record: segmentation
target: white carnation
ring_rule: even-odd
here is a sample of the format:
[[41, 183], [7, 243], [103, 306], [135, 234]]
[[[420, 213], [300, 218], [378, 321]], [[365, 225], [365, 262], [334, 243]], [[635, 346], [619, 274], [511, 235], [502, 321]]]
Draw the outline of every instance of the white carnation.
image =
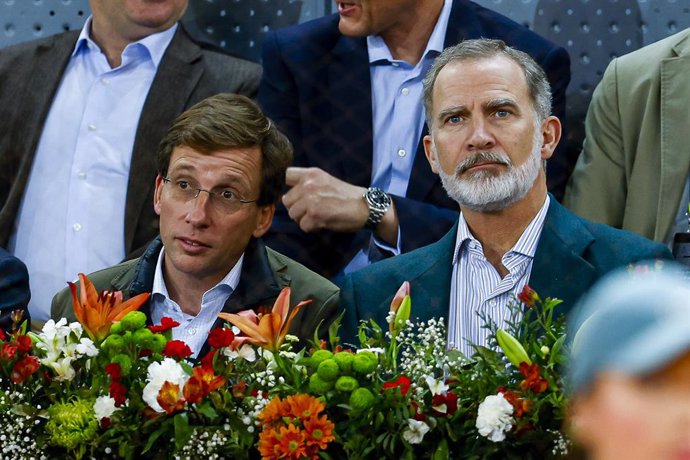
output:
[[104, 418], [108, 418], [112, 416], [116, 409], [115, 401], [112, 397], [108, 396], [101, 396], [96, 399], [94, 406], [94, 412], [96, 417], [99, 421]]
[[160, 390], [165, 382], [169, 382], [178, 385], [181, 390], [183, 388], [190, 376], [184, 370], [177, 361], [171, 358], [166, 358], [161, 362], [154, 362], [148, 366], [147, 384], [143, 390], [143, 399], [151, 408], [160, 413], [165, 412], [157, 400]]
[[505, 438], [505, 433], [511, 429], [513, 424], [513, 407], [504, 397], [500, 392], [499, 394], [487, 396], [479, 406], [476, 427], [481, 435], [487, 438], [493, 442], [502, 442]]
[[411, 444], [417, 444], [421, 443], [425, 435], [431, 428], [424, 422], [413, 419], [408, 419], [408, 428], [406, 428], [402, 435], [407, 442]]

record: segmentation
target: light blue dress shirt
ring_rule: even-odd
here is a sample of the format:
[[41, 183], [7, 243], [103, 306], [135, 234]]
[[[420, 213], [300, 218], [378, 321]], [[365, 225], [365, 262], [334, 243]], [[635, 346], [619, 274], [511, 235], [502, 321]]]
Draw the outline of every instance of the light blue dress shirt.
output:
[[174, 340], [180, 340], [186, 343], [192, 351], [194, 358], [198, 355], [205, 342], [212, 327], [227, 300], [237, 287], [242, 269], [244, 253], [234, 266], [220, 282], [203, 294], [199, 313], [195, 316], [183, 312], [178, 304], [169, 298], [168, 290], [164, 279], [162, 267], [165, 254], [164, 247], [159, 255], [155, 271], [151, 297], [151, 318], [154, 325], [159, 325], [164, 315], [181, 324], [172, 329], [172, 336]]
[[84, 25], [47, 116], [9, 246], [10, 251], [25, 262], [29, 271], [32, 296], [29, 308], [32, 318], [45, 321], [50, 318], [50, 306], [53, 295], [66, 286], [66, 281], [74, 280], [80, 272], [89, 273], [117, 263], [125, 257], [124, 240], [124, 221], [126, 196], [132, 150], [142, 108], [162, 57], [176, 30], [177, 26], [130, 44], [123, 50], [121, 66], [111, 69], [105, 56], [89, 35], [91, 17]]
[[502, 263], [509, 273], [502, 279], [495, 268], [484, 256], [482, 245], [471, 233], [462, 214], [460, 216], [452, 271], [448, 328], [448, 341], [449, 347], [458, 349], [466, 355], [471, 356], [474, 350], [469, 346], [468, 341], [479, 345], [488, 346], [488, 330], [483, 328], [483, 322], [479, 315], [480, 312], [497, 324], [499, 328], [504, 329], [511, 318], [508, 306], [517, 296], [528, 282], [530, 275], [536, 250], [550, 202], [548, 194], [544, 204], [522, 234], [514, 246], [502, 258]]
[[[404, 61], [394, 59], [382, 37], [377, 35], [367, 37], [367, 45], [369, 58], [372, 101], [373, 139], [373, 149], [371, 185], [382, 189], [388, 193], [403, 197], [407, 195], [407, 189], [419, 141], [425, 122], [425, 114], [422, 102], [422, 81], [434, 60], [443, 51], [445, 37], [452, 4], [452, 0], [446, 0], [419, 62], [414, 66]], [[363, 249], [350, 262], [343, 271], [347, 273], [362, 268], [371, 262]], [[392, 247], [380, 241], [374, 240], [378, 246], [396, 255], [400, 253], [400, 240], [399, 235], [397, 247]]]

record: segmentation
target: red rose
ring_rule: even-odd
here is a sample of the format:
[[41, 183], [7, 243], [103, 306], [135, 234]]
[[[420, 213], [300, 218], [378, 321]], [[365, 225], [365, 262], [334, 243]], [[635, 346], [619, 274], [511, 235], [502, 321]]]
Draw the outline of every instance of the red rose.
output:
[[179, 359], [183, 359], [192, 355], [192, 351], [186, 343], [180, 340], [172, 340], [167, 342], [165, 347], [162, 352], [163, 356], [171, 358]]
[[211, 330], [209, 334], [208, 341], [209, 345], [214, 348], [217, 349], [230, 346], [235, 336], [231, 329], [227, 328], [216, 328]]
[[151, 331], [155, 333], [164, 332], [180, 325], [180, 323], [175, 321], [169, 317], [161, 317], [161, 324], [157, 326], [149, 325], [148, 327]]
[[409, 378], [403, 375], [402, 374], [399, 378], [392, 382], [387, 382], [383, 384], [383, 390], [391, 389], [395, 388], [399, 388], [402, 395], [406, 395], [409, 389], [411, 382]]

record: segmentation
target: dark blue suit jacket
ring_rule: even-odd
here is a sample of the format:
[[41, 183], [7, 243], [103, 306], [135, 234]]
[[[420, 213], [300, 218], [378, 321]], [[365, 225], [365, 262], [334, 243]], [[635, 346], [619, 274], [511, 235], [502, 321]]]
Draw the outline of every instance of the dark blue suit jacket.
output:
[[[585, 220], [567, 210], [551, 197], [551, 201], [537, 248], [528, 284], [543, 298], [554, 297], [564, 300], [556, 311], [566, 315], [581, 296], [602, 276], [615, 268], [639, 261], [651, 259], [670, 259], [671, 255], [667, 247], [635, 234]], [[341, 336], [350, 343], [354, 343], [359, 320], [373, 318], [384, 328], [391, 300], [404, 280], [411, 283], [412, 316], [424, 321], [431, 318], [448, 317], [453, 257], [458, 224], [438, 242], [404, 255], [380, 262], [347, 276], [341, 291], [341, 307], [346, 309]]]
[[[264, 110], [288, 136], [295, 146], [295, 166], [319, 167], [332, 175], [355, 185], [367, 187], [371, 184], [371, 166], [373, 153], [371, 91], [366, 38], [345, 37], [339, 33], [337, 14], [268, 34], [263, 45], [263, 75], [259, 90], [259, 102]], [[570, 62], [567, 52], [507, 18], [467, 0], [454, 0], [444, 44], [448, 47], [465, 39], [485, 37], [501, 39], [511, 46], [527, 52], [546, 70], [554, 94], [553, 113], [563, 120], [565, 111], [565, 91], [570, 79]], [[457, 205], [447, 197], [437, 176], [432, 172], [424, 154], [420, 138], [406, 195], [393, 197], [400, 221], [402, 251], [406, 252], [438, 240], [449, 230], [457, 219]], [[359, 249], [366, 245], [370, 233], [363, 230], [357, 233], [337, 233], [326, 231], [305, 235], [280, 206], [271, 230], [265, 238], [267, 245], [297, 260], [326, 277], [331, 277], [340, 271]], [[559, 160], [565, 153], [558, 150], [549, 164], [549, 176], [565, 183], [567, 177], [559, 177]]]
[[30, 321], [29, 313], [27, 307], [30, 297], [29, 278], [27, 269], [23, 262], [8, 253], [5, 249], [0, 248], [0, 328], [5, 331], [10, 331], [12, 324], [11, 315], [13, 311], [18, 309], [23, 310], [24, 318]]

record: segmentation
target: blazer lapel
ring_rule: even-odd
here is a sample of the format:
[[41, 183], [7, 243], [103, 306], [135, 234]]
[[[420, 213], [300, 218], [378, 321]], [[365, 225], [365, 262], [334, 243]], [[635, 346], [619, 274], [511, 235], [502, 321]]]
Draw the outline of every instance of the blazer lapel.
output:
[[[0, 160], [0, 177], [3, 181], [0, 185], [0, 197], [3, 197], [5, 202], [0, 213], [0, 245], [5, 245], [14, 224], [21, 199], [24, 193], [45, 121], [78, 37], [79, 30], [59, 35], [35, 48], [29, 69], [16, 69], [32, 77], [25, 80], [24, 88], [17, 88], [17, 92], [23, 94], [18, 100], [13, 118], [14, 124], [9, 131], [9, 137], [6, 141], [8, 155], [4, 155]], [[5, 144], [4, 140], [0, 140], [0, 144]]]
[[[690, 109], [688, 104], [687, 79], [690, 74], [690, 35], [685, 34], [683, 38], [674, 48], [678, 56], [661, 61], [661, 112], [660, 116], [661, 128], [661, 162], [659, 198], [654, 238], [658, 241], [664, 241], [670, 231], [678, 210], [678, 200], [674, 197], [681, 197], [690, 169], [690, 156], [687, 143], [688, 136], [681, 134], [686, 132], [690, 126]], [[680, 203], [685, 207], [689, 203]]]
[[529, 281], [529, 285], [543, 298], [552, 297], [562, 299], [563, 303], [559, 310], [561, 314], [567, 314], [577, 300], [592, 284], [596, 275], [595, 268], [581, 256], [594, 239], [591, 234], [574, 215], [569, 213], [551, 196], [550, 204], [535, 256]]
[[[154, 182], [157, 172], [157, 151], [159, 142], [172, 124], [176, 116], [184, 110], [192, 93], [203, 73], [203, 66], [200, 61], [202, 55], [201, 50], [188, 36], [181, 24], [166, 51], [158, 69], [143, 107], [136, 134], [132, 155], [128, 185], [125, 218], [125, 248], [126, 254], [148, 242], [134, 241], [137, 228], [140, 222], [148, 220], [141, 217], [145, 213], [153, 213], [152, 202]], [[145, 234], [156, 234], [158, 229], [153, 229]], [[151, 197], [151, 199], [142, 199], [142, 197]], [[157, 227], [157, 219], [150, 219], [156, 222]]]
[[[332, 122], [329, 128], [334, 150], [345, 154], [338, 156], [344, 177], [348, 182], [361, 186], [368, 186], [371, 181], [371, 168], [373, 147], [370, 75], [366, 39], [341, 36], [333, 49], [332, 60], [328, 70], [329, 102], [332, 112], [330, 118]], [[337, 164], [333, 167], [338, 168]]]

